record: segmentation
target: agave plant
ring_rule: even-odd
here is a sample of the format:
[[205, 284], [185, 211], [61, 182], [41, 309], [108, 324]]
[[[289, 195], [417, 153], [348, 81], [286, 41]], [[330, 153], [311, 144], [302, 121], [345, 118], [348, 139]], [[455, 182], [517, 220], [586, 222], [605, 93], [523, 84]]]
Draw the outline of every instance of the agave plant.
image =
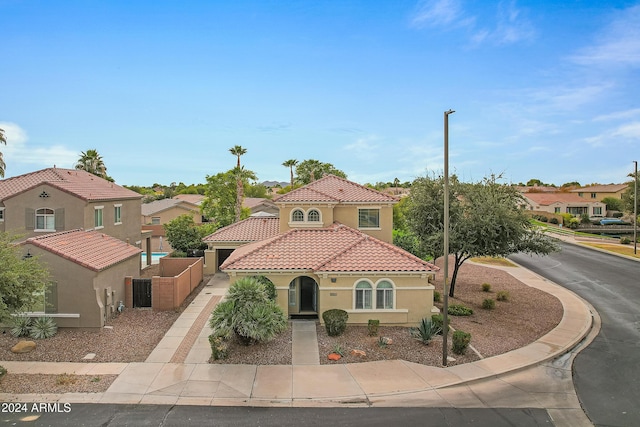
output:
[[434, 324], [430, 318], [423, 318], [419, 323], [418, 327], [414, 327], [410, 329], [411, 336], [417, 339], [423, 343], [427, 346], [436, 334], [440, 333], [441, 329], [438, 325]]
[[11, 334], [15, 337], [24, 337], [29, 336], [30, 332], [31, 319], [29, 316], [21, 315], [13, 318], [12, 322], [13, 326], [11, 330]]
[[34, 339], [44, 339], [49, 338], [53, 336], [57, 333], [57, 326], [54, 320], [50, 317], [46, 316], [44, 316], [33, 319], [29, 328], [29, 335]]

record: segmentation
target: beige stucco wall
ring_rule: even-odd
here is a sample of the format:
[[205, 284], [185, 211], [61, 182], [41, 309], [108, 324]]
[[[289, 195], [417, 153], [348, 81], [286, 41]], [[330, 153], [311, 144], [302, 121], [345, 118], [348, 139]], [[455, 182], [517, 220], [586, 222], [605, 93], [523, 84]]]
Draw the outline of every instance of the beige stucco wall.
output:
[[154, 214], [145, 216], [140, 213], [141, 217], [141, 224], [143, 225], [152, 224], [152, 218], [158, 217], [160, 221], [160, 224], [164, 224], [182, 215], [187, 214], [191, 215], [197, 225], [202, 223], [202, 215], [199, 210], [199, 208], [189, 209], [186, 205], [182, 205], [175, 206]]
[[[336, 221], [363, 232], [388, 243], [392, 243], [393, 217], [393, 208], [391, 204], [381, 204], [369, 205], [365, 204], [351, 205], [342, 204], [336, 205], [299, 204], [297, 205], [281, 205], [280, 218], [280, 232], [285, 232], [292, 228], [301, 228], [324, 227], [330, 226]], [[375, 229], [371, 228], [358, 228], [358, 211], [360, 208], [371, 209], [379, 209], [380, 213], [380, 227]], [[321, 215], [321, 219], [320, 223], [299, 222], [291, 223], [291, 212], [296, 209], [301, 209], [306, 213], [312, 208], [320, 211]]]
[[[378, 274], [350, 275], [334, 275], [335, 282], [331, 281], [331, 277], [320, 277], [314, 274], [302, 273], [248, 273], [244, 272], [235, 274], [231, 271], [230, 282], [232, 283], [239, 278], [256, 274], [262, 274], [266, 276], [275, 284], [277, 291], [277, 302], [287, 315], [298, 314], [298, 306], [290, 306], [288, 300], [289, 284], [298, 277], [303, 276], [311, 277], [318, 283], [317, 310], [319, 319], [322, 323], [322, 313], [327, 310], [335, 308], [343, 309], [349, 313], [348, 324], [367, 324], [369, 319], [377, 319], [384, 325], [414, 326], [423, 318], [431, 316], [433, 305], [433, 295], [434, 287], [428, 282], [428, 278], [421, 275], [408, 275], [398, 276]], [[375, 284], [383, 279], [391, 282], [394, 287], [394, 309], [379, 309], [363, 310], [354, 308], [356, 282], [366, 278], [373, 283], [373, 304], [375, 308]], [[297, 298], [299, 302], [300, 295], [297, 289]]]
[[66, 259], [26, 243], [24, 250], [29, 250], [31, 254], [38, 257], [47, 267], [51, 275], [52, 280], [57, 284], [57, 313], [47, 314], [53, 317], [59, 327], [100, 328], [104, 325], [105, 312], [110, 313], [110, 307], [105, 307], [106, 301], [105, 289], [110, 286], [113, 293], [112, 303], [115, 308], [120, 300], [124, 301], [124, 276], [138, 276], [140, 269], [138, 256], [133, 257], [121, 263], [99, 272], [88, 269]]
[[[128, 239], [131, 244], [135, 244], [141, 240], [139, 218], [141, 206], [141, 199], [116, 200], [93, 202], [87, 202], [73, 195], [46, 184], [42, 184], [32, 189], [19, 194], [4, 201], [5, 211], [5, 221], [0, 223], [0, 230], [22, 235], [24, 239], [48, 233], [47, 231], [26, 230], [26, 209], [33, 209], [48, 208], [54, 210], [64, 209], [64, 225], [62, 229], [58, 228], [54, 231], [62, 231], [82, 228], [86, 230], [94, 229], [95, 206], [103, 206], [103, 227], [99, 231], [124, 241]], [[121, 205], [121, 224], [115, 225], [115, 205]], [[47, 194], [46, 198], [40, 197], [43, 192]]]
[[209, 275], [214, 274], [219, 271], [217, 267], [218, 265], [218, 254], [217, 250], [219, 249], [234, 250], [247, 243], [233, 242], [226, 242], [224, 243], [210, 243], [208, 248], [205, 252], [204, 261], [205, 265], [204, 268], [204, 274]]

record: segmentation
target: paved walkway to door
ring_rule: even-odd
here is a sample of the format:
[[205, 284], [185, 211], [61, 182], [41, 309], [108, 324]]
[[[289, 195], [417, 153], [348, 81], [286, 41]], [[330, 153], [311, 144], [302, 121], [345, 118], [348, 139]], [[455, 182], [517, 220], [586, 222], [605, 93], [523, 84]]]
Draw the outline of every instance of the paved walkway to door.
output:
[[292, 320], [292, 365], [320, 365], [318, 343], [316, 329], [316, 324], [315, 320]]

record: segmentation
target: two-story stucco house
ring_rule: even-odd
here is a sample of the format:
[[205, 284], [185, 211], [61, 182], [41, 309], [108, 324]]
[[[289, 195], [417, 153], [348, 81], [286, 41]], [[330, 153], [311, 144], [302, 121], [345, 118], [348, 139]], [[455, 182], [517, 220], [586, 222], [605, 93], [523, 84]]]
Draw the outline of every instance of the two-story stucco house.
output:
[[229, 274], [232, 281], [243, 276], [264, 275], [274, 283], [278, 292], [277, 302], [289, 316], [308, 315], [320, 317], [324, 311], [334, 308], [343, 309], [349, 313], [349, 323], [366, 324], [371, 318], [388, 325], [415, 325], [422, 318], [432, 316], [434, 287], [428, 281], [437, 272], [437, 267], [416, 257], [392, 244], [393, 208], [396, 198], [338, 177], [329, 175], [275, 199], [275, 203], [280, 209], [279, 218], [263, 215], [253, 217], [221, 229], [204, 239], [210, 249], [205, 253], [207, 269], [212, 273], [217, 268]]
[[573, 193], [522, 193], [525, 209], [535, 211], [559, 214], [568, 213], [579, 218], [582, 214], [587, 214], [591, 218], [601, 218], [606, 216], [606, 204], [598, 201], [591, 201], [584, 199]]

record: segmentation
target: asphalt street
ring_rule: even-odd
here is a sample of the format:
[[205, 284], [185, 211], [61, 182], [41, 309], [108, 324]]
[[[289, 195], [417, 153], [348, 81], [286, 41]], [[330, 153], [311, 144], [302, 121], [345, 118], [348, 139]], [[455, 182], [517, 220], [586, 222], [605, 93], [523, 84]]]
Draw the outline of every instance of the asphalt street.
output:
[[574, 361], [573, 375], [576, 392], [587, 415], [596, 426], [640, 426], [640, 262], [604, 253], [580, 246], [562, 243], [562, 251], [545, 257], [531, 256], [519, 254], [511, 257], [516, 262], [546, 278], [571, 290], [592, 304], [601, 316], [602, 328], [595, 340], [578, 354]]

